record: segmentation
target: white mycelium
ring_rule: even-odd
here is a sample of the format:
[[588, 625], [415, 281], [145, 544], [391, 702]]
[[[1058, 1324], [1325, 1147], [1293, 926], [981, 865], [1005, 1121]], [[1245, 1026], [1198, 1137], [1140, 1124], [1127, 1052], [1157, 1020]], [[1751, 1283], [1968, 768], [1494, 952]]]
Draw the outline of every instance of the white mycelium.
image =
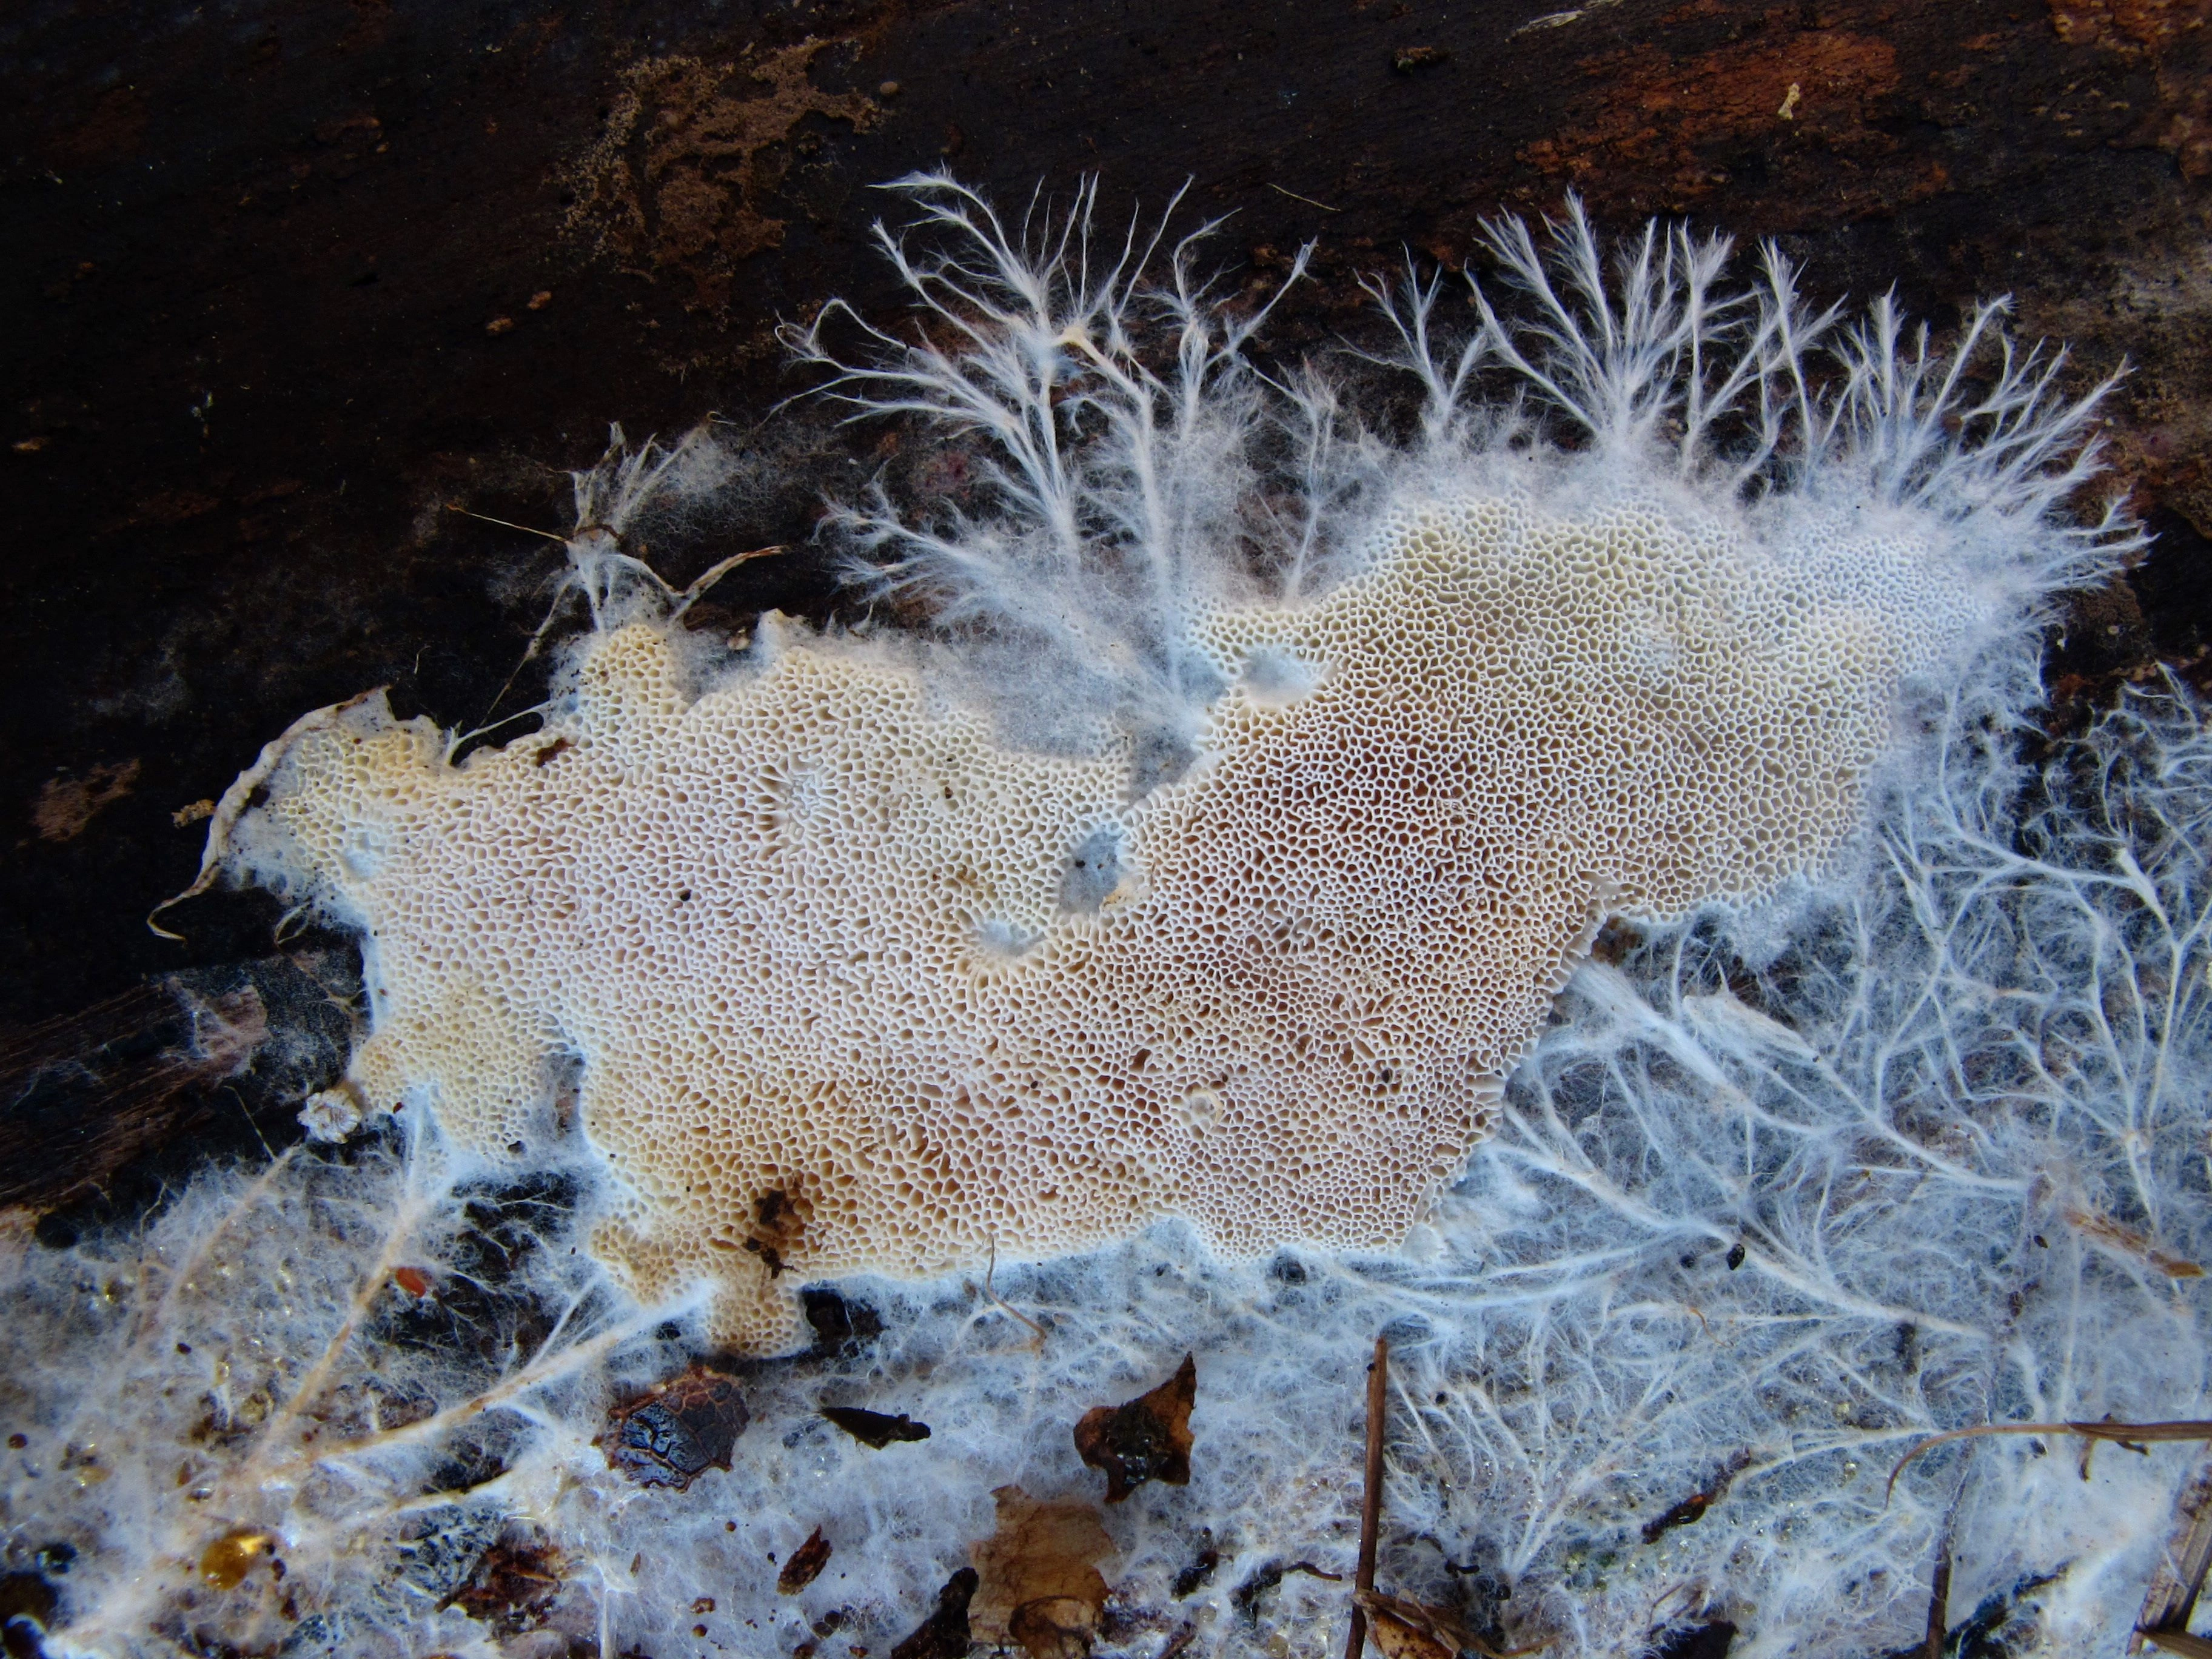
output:
[[[1988, 1599], [2027, 1652], [2119, 1651], [2167, 1528], [2187, 1449], [2102, 1450], [2084, 1484], [2073, 1448], [1989, 1441], [1927, 1458], [1884, 1500], [1888, 1465], [1920, 1435], [1978, 1422], [2203, 1414], [2208, 746], [2185, 696], [2129, 704], [2031, 772], [2021, 757], [2040, 603], [2133, 545], [2120, 520], [2072, 521], [2091, 416], [1979, 311], [1948, 356], [1905, 337], [1887, 303], [1852, 326], [1806, 311], [1777, 254], [1747, 291], [1723, 288], [1724, 246], [1652, 232], [1607, 270], [1578, 214], [1543, 252], [1510, 221], [1489, 240], [1511, 307], [1478, 288], [1474, 335], [1440, 343], [1433, 283], [1376, 289], [1425, 404], [1401, 450], [1357, 428], [1327, 376], [1255, 368], [1251, 330], [1207, 297], [1182, 248], [1093, 247], [1083, 210], [1026, 240], [943, 179], [908, 182], [944, 252], [886, 238], [930, 325], [836, 359], [837, 309], [793, 341], [863, 413], [921, 415], [981, 480], [966, 508], [909, 518], [881, 495], [837, 519], [875, 581], [934, 605], [937, 640], [763, 624], [734, 659], [702, 648], [621, 534], [698, 451], [617, 453], [580, 482], [570, 575], [593, 612], [540, 732], [450, 766], [446, 736], [368, 701], [303, 719], [234, 789], [215, 819], [208, 873], [249, 876], [362, 933], [369, 1007], [346, 1085], [309, 1111], [339, 1153], [294, 1151], [258, 1177], [210, 1176], [137, 1237], [20, 1251], [15, 1305], [39, 1359], [6, 1385], [29, 1439], [5, 1490], [10, 1550], [70, 1543], [58, 1650], [131, 1653], [216, 1635], [318, 1651], [767, 1650], [896, 1641], [993, 1524], [994, 1487], [1095, 1498], [1067, 1428], [1198, 1356], [1194, 1479], [1106, 1511], [1116, 1606], [1098, 1650], [1150, 1656], [1188, 1623], [1204, 1652], [1323, 1652], [1341, 1642], [1342, 1590], [1281, 1565], [1346, 1569], [1354, 1541], [1358, 1374], [1378, 1328], [1396, 1347], [1385, 1579], [1508, 1645], [1637, 1655], [1674, 1626], [1729, 1619], [1744, 1651], [1880, 1652], [1921, 1637], [1938, 1539], [1950, 1539], [1954, 1622]], [[750, 1371], [750, 1431], [685, 1494], [630, 1487], [590, 1444], [609, 1398], [705, 1344], [770, 1354], [796, 1345], [793, 1287], [830, 1278], [877, 1306], [888, 1328], [860, 1353]], [[474, 1623], [449, 1598], [501, 1536], [554, 1549], [560, 1583], [534, 1632]], [[868, 1451], [811, 1415], [821, 1401], [912, 1413], [933, 1437]], [[217, 1587], [198, 1565], [227, 1537], [267, 1538], [289, 1568]], [[819, 1525], [836, 1552], [822, 1580], [782, 1597], [771, 1567]], [[507, 1241], [481, 1296], [436, 1291], [480, 1271], [482, 1234]], [[471, 1339], [441, 1349], [414, 1328], [442, 1308]]]

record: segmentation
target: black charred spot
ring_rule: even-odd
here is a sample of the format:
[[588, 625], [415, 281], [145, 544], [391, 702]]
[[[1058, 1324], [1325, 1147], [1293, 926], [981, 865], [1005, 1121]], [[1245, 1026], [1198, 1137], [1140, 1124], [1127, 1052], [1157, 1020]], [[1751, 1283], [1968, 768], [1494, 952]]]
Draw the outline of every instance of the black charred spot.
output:
[[867, 1304], [849, 1300], [828, 1286], [812, 1286], [799, 1292], [806, 1320], [815, 1334], [817, 1353], [827, 1356], [849, 1356], [882, 1332], [882, 1318]]

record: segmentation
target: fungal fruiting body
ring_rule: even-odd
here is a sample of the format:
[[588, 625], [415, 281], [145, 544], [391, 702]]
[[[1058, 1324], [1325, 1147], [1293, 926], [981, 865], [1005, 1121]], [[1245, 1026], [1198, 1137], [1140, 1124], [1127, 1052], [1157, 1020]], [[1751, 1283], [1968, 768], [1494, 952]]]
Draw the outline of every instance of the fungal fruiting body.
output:
[[[1110, 1574], [1120, 1647], [1318, 1656], [1340, 1639], [1344, 1583], [1352, 1571], [1359, 1452], [1346, 1421], [1380, 1330], [1392, 1340], [1385, 1564], [1393, 1594], [1462, 1613], [1492, 1647], [1636, 1656], [1726, 1623], [1740, 1655], [1888, 1651], [1968, 1621], [2025, 1655], [2124, 1651], [2188, 1472], [2171, 1443], [2083, 1465], [2020, 1437], [1954, 1441], [1884, 1477], [1920, 1437], [1977, 1425], [2204, 1418], [2212, 1235], [2212, 736], [2183, 687], [2129, 693], [2070, 738], [2038, 723], [2039, 605], [2137, 544], [2118, 513], [2079, 514], [2094, 398], [2055, 399], [2058, 360], [2005, 344], [1987, 307], [1940, 355], [1879, 302], [1853, 327], [1802, 306], [1778, 254], [1747, 290], [1723, 288], [1723, 245], [1650, 232], [1608, 268], [1577, 213], [1547, 250], [1501, 222], [1467, 338], [1443, 340], [1434, 282], [1376, 285], [1382, 348], [1420, 396], [1393, 446], [1359, 427], [1328, 377], [1249, 361], [1256, 322], [1212, 302], [1182, 249], [1093, 248], [1085, 213], [1011, 237], [972, 193], [909, 179], [939, 252], [884, 238], [929, 325], [910, 344], [831, 308], [791, 342], [862, 415], [914, 416], [976, 485], [919, 514], [872, 492], [831, 517], [868, 581], [933, 605], [931, 630], [818, 632], [769, 616], [741, 650], [685, 630], [679, 592], [627, 552], [662, 503], [709, 519], [713, 439], [613, 450], [581, 476], [562, 594], [591, 605], [534, 733], [474, 753], [371, 696], [303, 717], [224, 797], [201, 876], [259, 881], [360, 934], [367, 1025], [343, 1084], [307, 1102], [305, 1141], [256, 1170], [206, 1170], [147, 1224], [52, 1246], [0, 1228], [0, 1286], [23, 1359], [0, 1370], [0, 1544], [9, 1574], [64, 1563], [45, 1640], [57, 1654], [531, 1652], [680, 1648], [896, 1650], [962, 1582], [1000, 1608], [994, 1516], [1103, 1500], [1070, 1431], [1191, 1362], [1187, 1486], [1149, 1482], [1085, 1525], [1085, 1593]], [[714, 1382], [720, 1437], [643, 1486], [605, 1448], [657, 1431], [639, 1403], [714, 1350], [791, 1346], [790, 1286], [849, 1274], [874, 1334]], [[830, 1426], [825, 1403], [929, 1430], [878, 1448]]]
[[[1013, 246], [972, 194], [928, 179], [909, 185], [957, 246], [929, 264], [884, 239], [923, 304], [968, 343], [958, 353], [882, 335], [861, 367], [842, 365], [812, 330], [793, 339], [864, 412], [919, 411], [984, 458], [994, 513], [910, 524], [882, 501], [840, 521], [858, 546], [896, 555], [874, 579], [925, 589], [1023, 677], [1105, 688], [1054, 749], [1007, 739], [1004, 709], [894, 638], [823, 637], [769, 618], [741, 658], [706, 666], [618, 532], [687, 451], [622, 453], [580, 478], [571, 574], [595, 619], [542, 731], [451, 767], [441, 733], [369, 702], [311, 717], [268, 751], [216, 817], [209, 856], [349, 924], [362, 936], [372, 1024], [349, 1071], [357, 1104], [380, 1112], [418, 1098], [482, 1153], [528, 1143], [533, 1118], [573, 1075], [585, 1129], [622, 1182], [594, 1243], [647, 1300], [701, 1275], [719, 1282], [718, 1332], [754, 1351], [793, 1340], [795, 1284], [860, 1270], [908, 1274], [1082, 1249], [1176, 1213], [1232, 1256], [1294, 1240], [1377, 1246], [1403, 1237], [1481, 1135], [1500, 1085], [1605, 916], [1678, 917], [1708, 899], [1753, 900], [1816, 870], [1847, 836], [1908, 696], [1932, 696], [2051, 587], [2108, 560], [2124, 532], [2057, 529], [2046, 511], [2091, 465], [2079, 442], [2088, 406], [2049, 401], [2054, 364], [2004, 349], [1970, 398], [1963, 379], [1991, 311], [1948, 362], [1904, 344], [1887, 305], [1836, 346], [1829, 391], [1808, 389], [1816, 337], [1775, 255], [1756, 294], [1718, 295], [1723, 245], [1648, 234], [1613, 287], [1578, 214], [1546, 257], [1511, 223], [1492, 233], [1509, 279], [1533, 296], [1532, 328], [1502, 322], [1478, 287], [1482, 328], [1453, 358], [1432, 340], [1433, 284], [1378, 294], [1427, 399], [1419, 445], [1387, 462], [1316, 386], [1273, 392], [1246, 360], [1254, 318], [1231, 323], [1190, 278], [1187, 243], [1160, 288], [1141, 288], [1134, 240], [1102, 277], [1066, 225], [1038, 251]], [[1553, 401], [1586, 437], [1568, 454], [1460, 406], [1483, 366]], [[1231, 568], [1255, 539], [1288, 571], [1269, 593]]]
[[483, 1153], [526, 1139], [564, 1060], [576, 1059], [582, 1125], [626, 1186], [595, 1244], [652, 1301], [696, 1275], [722, 1282], [721, 1334], [757, 1350], [792, 1340], [792, 1285], [861, 1270], [927, 1275], [998, 1255], [1034, 1258], [1092, 1247], [1179, 1214], [1231, 1256], [1306, 1239], [1339, 1247], [1395, 1244], [1463, 1162], [1510, 1068], [1606, 914], [1676, 916], [1704, 899], [1753, 897], [1816, 864], [1852, 826], [1903, 676], [1926, 670], [1975, 625], [1941, 550], [1903, 524], [1869, 532], [1808, 512], [1772, 538], [1650, 493], [1564, 514], [1527, 489], [1399, 503], [1375, 530], [1359, 574], [1304, 605], [1208, 609], [1192, 637], [1218, 680], [1186, 770], [1133, 800], [1128, 743], [1078, 759], [1004, 747], [982, 714], [946, 704], [898, 649], [822, 641], [771, 620], [740, 665], [696, 696], [667, 628], [633, 621], [586, 643], [568, 701], [540, 732], [449, 767], [442, 733], [368, 702], [297, 735], [268, 779], [262, 848], [365, 939], [374, 1023], [349, 1075], [372, 1109], [419, 1098]]

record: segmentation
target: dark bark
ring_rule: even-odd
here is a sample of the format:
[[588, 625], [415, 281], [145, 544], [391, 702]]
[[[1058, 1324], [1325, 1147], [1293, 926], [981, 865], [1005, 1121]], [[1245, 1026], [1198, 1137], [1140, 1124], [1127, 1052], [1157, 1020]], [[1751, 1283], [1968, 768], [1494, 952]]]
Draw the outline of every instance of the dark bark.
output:
[[[200, 900], [170, 915], [186, 944], [156, 939], [141, 918], [191, 878], [204, 827], [172, 816], [216, 794], [299, 712], [385, 683], [403, 710], [476, 724], [521, 654], [558, 555], [548, 544], [443, 511], [447, 501], [550, 530], [566, 526], [565, 469], [593, 459], [610, 421], [670, 433], [714, 410], [750, 425], [788, 392], [771, 329], [832, 294], [893, 302], [866, 236], [876, 181], [942, 161], [1014, 203], [1095, 170], [1113, 213], [1156, 207], [1188, 177], [1192, 217], [1232, 213], [1216, 246], [1239, 280], [1279, 274], [1302, 240], [1319, 237], [1318, 279], [1291, 296], [1272, 337], [1292, 354], [1364, 328], [1353, 276], [1401, 256], [1461, 260], [1484, 213], [1553, 208], [1571, 187], [1616, 228], [1663, 212], [1783, 242], [1824, 294], [1898, 289], [1939, 326], [1976, 295], [2014, 292], [2025, 331], [2070, 336], [2087, 369], [2137, 363], [2116, 408], [2115, 465], [2163, 539], [2132, 583], [2085, 606], [2056, 665], [2068, 696], [2091, 696], [2154, 658], [2202, 651], [2212, 562], [2212, 301], [2201, 275], [2212, 129], [2208, 0], [1329, 0], [1328, 4], [824, 0], [743, 4], [396, 5], [390, 0], [287, 0], [237, 15], [87, 1], [20, 8], [0, 32], [7, 234], [0, 268], [12, 556], [0, 562], [0, 804], [11, 821], [0, 891], [0, 1018], [22, 1025], [96, 1007], [160, 976], [264, 957], [276, 907], [258, 897]], [[781, 462], [732, 535], [804, 544], [818, 493], [875, 441], [800, 412], [772, 417], [756, 439]], [[724, 609], [826, 612], [833, 586], [816, 554], [753, 563], [716, 594]], [[167, 1108], [139, 1100], [116, 1146], [177, 1138]], [[654, 549], [680, 581], [730, 544]]]

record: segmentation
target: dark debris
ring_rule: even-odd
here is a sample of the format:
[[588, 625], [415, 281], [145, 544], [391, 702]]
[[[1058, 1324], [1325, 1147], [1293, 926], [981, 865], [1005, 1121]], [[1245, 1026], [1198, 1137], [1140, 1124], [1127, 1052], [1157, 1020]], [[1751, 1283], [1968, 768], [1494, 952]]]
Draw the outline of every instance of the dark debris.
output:
[[929, 1439], [932, 1431], [928, 1425], [914, 1420], [904, 1414], [893, 1415], [857, 1407], [830, 1406], [820, 1407], [820, 1414], [852, 1437], [872, 1448], [881, 1449], [895, 1443], [914, 1443]]
[[929, 1618], [891, 1650], [890, 1659], [966, 1659], [972, 1642], [968, 1609], [980, 1582], [975, 1568], [963, 1568], [954, 1573], [939, 1592], [938, 1607]]
[[671, 1486], [681, 1492], [709, 1468], [730, 1469], [732, 1445], [750, 1419], [733, 1378], [697, 1364], [642, 1396], [611, 1409], [607, 1429], [599, 1439], [611, 1465], [640, 1485]]
[[510, 1635], [535, 1626], [561, 1589], [562, 1560], [559, 1551], [544, 1539], [510, 1535], [495, 1541], [481, 1557], [468, 1580], [447, 1599], [471, 1616]]
[[817, 1578], [831, 1558], [832, 1549], [817, 1526], [804, 1543], [786, 1560], [778, 1574], [777, 1587], [780, 1595], [794, 1595]]
[[1196, 1378], [1194, 1356], [1187, 1354], [1174, 1376], [1158, 1388], [1118, 1407], [1099, 1407], [1085, 1414], [1073, 1431], [1076, 1449], [1085, 1463], [1107, 1474], [1109, 1503], [1119, 1502], [1137, 1486], [1153, 1480], [1176, 1486], [1188, 1484], [1193, 1440], [1188, 1420], [1194, 1401]]

